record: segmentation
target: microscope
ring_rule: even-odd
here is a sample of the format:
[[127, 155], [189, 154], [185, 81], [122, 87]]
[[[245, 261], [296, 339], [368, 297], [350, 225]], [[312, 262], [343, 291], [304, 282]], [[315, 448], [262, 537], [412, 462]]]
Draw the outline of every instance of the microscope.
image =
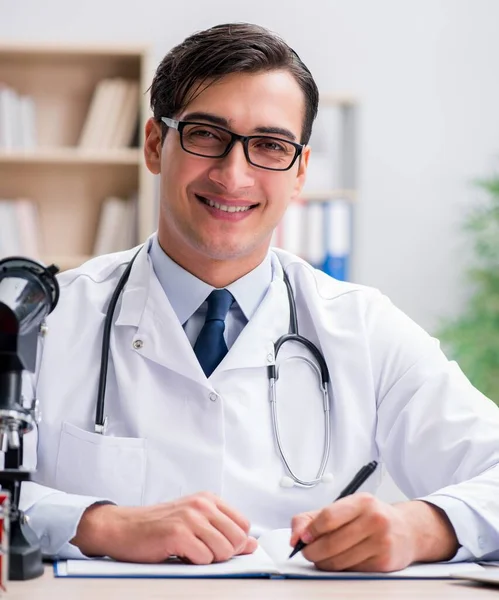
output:
[[46, 267], [32, 260], [19, 257], [10, 257], [0, 261], [0, 451], [5, 457], [4, 468], [0, 470], [0, 486], [10, 493], [9, 566], [9, 580], [25, 580], [40, 576], [43, 572], [42, 558], [40, 544], [19, 507], [21, 483], [30, 480], [32, 474], [22, 467], [23, 435], [32, 430], [39, 419], [37, 399], [28, 399], [28, 407], [22, 395], [22, 374], [25, 369], [35, 373], [38, 336], [46, 331], [44, 319], [55, 307], [59, 298], [59, 287], [55, 275], [59, 269], [54, 265]]

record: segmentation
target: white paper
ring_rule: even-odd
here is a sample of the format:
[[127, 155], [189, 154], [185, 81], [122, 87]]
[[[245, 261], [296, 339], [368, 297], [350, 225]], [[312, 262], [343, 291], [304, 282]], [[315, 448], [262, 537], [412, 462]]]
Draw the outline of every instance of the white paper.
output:
[[253, 554], [234, 557], [226, 562], [207, 565], [192, 565], [173, 561], [160, 564], [146, 564], [119, 562], [108, 559], [59, 561], [57, 567], [57, 576], [132, 577], [208, 577], [270, 575], [276, 576], [283, 575], [305, 578], [333, 579], [338, 578], [390, 578], [446, 578], [464, 573], [481, 574], [487, 570], [476, 563], [440, 563], [412, 565], [403, 570], [389, 573], [331, 572], [320, 571], [299, 553], [289, 561], [288, 557], [292, 549], [289, 544], [290, 536], [290, 529], [280, 529], [263, 534], [259, 540], [259, 546]]
[[288, 559], [292, 549], [289, 544], [290, 534], [290, 529], [280, 529], [261, 535], [259, 542], [276, 565], [281, 573], [308, 578], [308, 577], [329, 579], [336, 578], [421, 578], [445, 578], [464, 572], [482, 573], [485, 569], [476, 563], [465, 562], [459, 563], [433, 563], [412, 565], [402, 570], [388, 573], [374, 573], [346, 571], [338, 572], [330, 572], [320, 571], [300, 553], [296, 554], [292, 559]]
[[[462, 579], [499, 586], [499, 569], [495, 568], [487, 568], [480, 572], [471, 571], [469, 570], [460, 572], [453, 574], [453, 578]], [[497, 565], [497, 561], [495, 564]]]
[[206, 565], [194, 565], [173, 561], [160, 564], [147, 564], [120, 562], [108, 559], [88, 560], [66, 560], [65, 569], [61, 562], [58, 566], [58, 575], [74, 576], [142, 577], [192, 577], [249, 575], [268, 574], [276, 574], [277, 570], [272, 561], [262, 548], [258, 547], [254, 554], [237, 556], [225, 562]]

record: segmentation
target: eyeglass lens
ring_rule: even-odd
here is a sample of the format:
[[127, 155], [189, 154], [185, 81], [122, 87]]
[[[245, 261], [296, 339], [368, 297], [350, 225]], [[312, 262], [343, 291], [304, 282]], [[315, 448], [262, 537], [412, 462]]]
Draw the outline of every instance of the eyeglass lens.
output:
[[[217, 128], [206, 125], [186, 124], [182, 132], [184, 149], [190, 152], [207, 157], [218, 157], [223, 155], [231, 141], [231, 137], [229, 133]], [[252, 163], [265, 168], [286, 169], [294, 159], [296, 150], [293, 145], [283, 140], [266, 136], [251, 138], [248, 142], [248, 154]]]

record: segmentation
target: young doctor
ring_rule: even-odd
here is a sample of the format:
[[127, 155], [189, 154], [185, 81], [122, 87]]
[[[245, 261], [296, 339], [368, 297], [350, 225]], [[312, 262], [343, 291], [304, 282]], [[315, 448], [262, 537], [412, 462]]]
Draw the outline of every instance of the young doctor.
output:
[[[33, 385], [44, 414], [37, 433], [25, 437], [25, 465], [36, 466], [36, 482], [24, 483], [22, 504], [46, 554], [66, 557], [107, 556], [126, 561], [157, 562], [175, 554], [198, 564], [219, 561], [256, 549], [256, 537], [266, 530], [292, 526], [291, 546], [301, 539], [308, 544], [302, 553], [322, 570], [392, 571], [414, 562], [470, 559], [499, 553], [499, 410], [469, 383], [456, 364], [447, 360], [434, 340], [376, 290], [335, 280], [286, 252], [269, 250], [271, 235], [289, 203], [301, 193], [311, 155], [308, 143], [319, 94], [311, 74], [293, 50], [271, 32], [251, 24], [229, 24], [194, 34], [168, 53], [159, 66], [150, 89], [154, 117], [147, 122], [144, 155], [149, 170], [160, 177], [160, 210], [158, 230], [141, 248], [97, 258], [60, 276], [61, 300], [49, 320]], [[381, 460], [411, 501], [390, 505], [375, 498], [380, 468], [355, 495], [332, 502], [363, 464]], [[117, 285], [129, 264], [132, 269], [111, 315], [105, 401], [96, 412], [104, 323]], [[309, 343], [290, 341], [276, 349], [276, 341], [289, 332], [295, 303], [298, 331]], [[278, 368], [277, 381], [268, 379], [274, 365]]]

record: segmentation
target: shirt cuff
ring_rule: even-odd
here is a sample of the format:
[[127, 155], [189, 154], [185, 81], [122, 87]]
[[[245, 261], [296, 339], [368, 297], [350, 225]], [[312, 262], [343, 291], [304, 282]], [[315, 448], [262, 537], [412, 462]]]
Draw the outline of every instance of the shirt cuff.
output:
[[458, 498], [436, 493], [420, 498], [414, 498], [434, 505], [443, 510], [454, 528], [460, 547], [454, 556], [448, 562], [474, 561], [487, 555], [493, 559], [498, 553], [499, 542], [497, 532], [492, 531], [482, 515]]
[[83, 559], [88, 558], [77, 547], [69, 542], [76, 534], [77, 528], [84, 511], [90, 506], [97, 504], [114, 504], [113, 502], [100, 498], [56, 492], [44, 497], [38, 501], [31, 508], [25, 512], [30, 527], [39, 538], [43, 555], [53, 558], [70, 559]]

